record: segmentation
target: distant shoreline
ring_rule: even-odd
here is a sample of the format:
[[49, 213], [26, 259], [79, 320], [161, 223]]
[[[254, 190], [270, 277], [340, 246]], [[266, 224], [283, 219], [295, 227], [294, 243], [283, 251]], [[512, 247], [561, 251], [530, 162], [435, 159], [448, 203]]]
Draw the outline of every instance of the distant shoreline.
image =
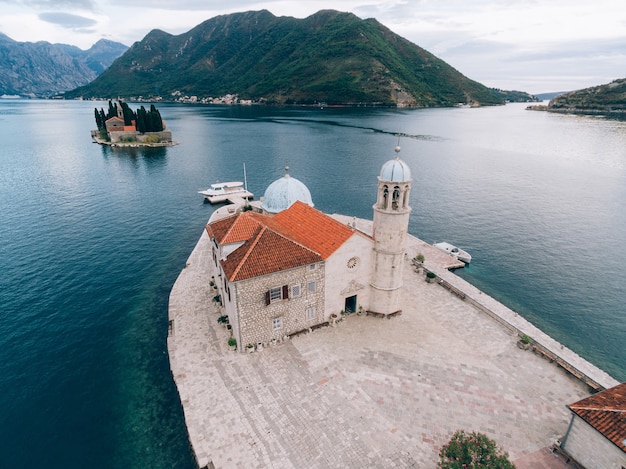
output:
[[555, 108], [548, 105], [531, 105], [526, 107], [526, 110], [535, 111], [543, 111], [555, 113], [579, 115], [602, 116], [622, 119], [626, 117], [626, 110], [601, 109], [599, 108], [592, 109], [576, 108]]

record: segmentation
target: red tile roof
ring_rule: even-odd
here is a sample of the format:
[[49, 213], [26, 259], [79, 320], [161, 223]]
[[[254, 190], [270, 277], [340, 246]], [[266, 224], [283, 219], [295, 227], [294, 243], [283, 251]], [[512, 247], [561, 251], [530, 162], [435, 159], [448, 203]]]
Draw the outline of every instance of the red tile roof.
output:
[[232, 252], [222, 263], [226, 275], [230, 281], [237, 281], [322, 261], [326, 259], [354, 234], [354, 230], [304, 203], [296, 202], [289, 208], [272, 217], [251, 212], [243, 212], [219, 220], [207, 225], [207, 233], [220, 244], [227, 244], [244, 241], [244, 244]]
[[237, 281], [272, 273], [322, 261], [322, 256], [294, 242], [266, 226], [259, 226], [252, 237], [241, 246], [230, 254], [222, 263], [225, 274], [229, 281]]
[[598, 393], [575, 403], [569, 406], [570, 410], [584, 420], [601, 433], [623, 451], [626, 452], [626, 382], [614, 387]]
[[293, 239], [318, 253], [326, 260], [331, 255], [354, 234], [354, 230], [316, 209], [300, 201], [297, 201], [287, 209], [274, 216], [273, 221], [277, 223], [283, 228], [283, 232]]
[[210, 236], [216, 239], [219, 244], [229, 244], [248, 240], [256, 230], [263, 223], [263, 218], [257, 219], [259, 215], [252, 212], [242, 212], [237, 214], [223, 218], [207, 225], [207, 230]]

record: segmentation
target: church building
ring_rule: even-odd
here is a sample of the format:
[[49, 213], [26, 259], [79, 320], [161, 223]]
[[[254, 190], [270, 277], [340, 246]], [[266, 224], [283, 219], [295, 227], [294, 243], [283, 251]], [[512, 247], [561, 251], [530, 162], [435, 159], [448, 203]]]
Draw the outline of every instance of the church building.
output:
[[349, 224], [345, 224], [315, 208], [308, 187], [287, 173], [268, 187], [260, 205], [209, 222], [206, 229], [211, 240], [213, 261], [218, 273], [215, 282], [234, 337], [242, 350], [246, 344], [268, 344], [299, 332], [332, 323], [343, 313], [364, 312], [384, 316], [399, 314], [403, 264], [410, 211], [409, 198], [412, 182], [410, 168], [397, 156], [383, 165], [378, 180], [376, 202], [373, 207], [373, 232], [366, 233]]

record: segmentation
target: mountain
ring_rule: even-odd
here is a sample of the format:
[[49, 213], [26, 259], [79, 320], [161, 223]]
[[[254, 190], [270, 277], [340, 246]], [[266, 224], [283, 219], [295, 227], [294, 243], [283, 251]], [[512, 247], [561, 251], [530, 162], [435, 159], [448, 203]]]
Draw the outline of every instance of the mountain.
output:
[[614, 80], [610, 83], [563, 94], [555, 97], [550, 101], [547, 108], [551, 111], [564, 112], [589, 113], [622, 113], [626, 112], [626, 78]]
[[0, 32], [0, 94], [19, 95], [43, 97], [52, 96], [88, 83], [94, 79], [100, 74], [118, 57], [126, 51], [129, 47], [119, 43], [102, 39], [85, 51], [74, 46], [62, 44], [51, 44], [47, 42], [17, 42]]
[[202, 23], [185, 33], [174, 36], [160, 30], [153, 30], [142, 40], [133, 44], [129, 50], [91, 83], [67, 93], [66, 97], [170, 98], [174, 95], [214, 97], [236, 94], [239, 98], [271, 103], [386, 104], [413, 106], [450, 106], [460, 104], [483, 105], [502, 104], [503, 100], [498, 94], [479, 83], [469, 79], [432, 54], [394, 33], [374, 19], [362, 20], [352, 14], [326, 9], [304, 19], [276, 16], [265, 10], [218, 16]]
[[509, 102], [535, 102], [539, 101], [539, 98], [526, 92], [513, 90], [512, 91], [508, 91], [495, 88], [492, 88], [492, 92], [493, 91], [501, 97], [504, 101]]
[[557, 96], [567, 93], [567, 91], [560, 91], [558, 92], [551, 92], [543, 93], [535, 95], [540, 101], [549, 100]]

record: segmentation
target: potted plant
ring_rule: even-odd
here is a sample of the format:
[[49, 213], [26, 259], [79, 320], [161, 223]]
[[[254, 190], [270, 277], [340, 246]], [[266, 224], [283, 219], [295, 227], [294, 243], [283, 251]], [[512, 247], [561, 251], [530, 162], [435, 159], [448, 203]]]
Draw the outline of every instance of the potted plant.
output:
[[225, 326], [229, 324], [229, 319], [227, 315], [223, 315], [219, 317], [218, 318], [217, 320], [218, 324], [221, 324]]
[[428, 271], [426, 275], [426, 282], [430, 283], [434, 282], [437, 276], [436, 275], [434, 272]]
[[254, 345], [252, 343], [248, 343], [246, 347], [248, 352], [249, 353], [253, 353], [254, 351]]
[[415, 267], [415, 272], [419, 273], [420, 275], [423, 271], [423, 263], [425, 259], [424, 255], [420, 252], [413, 260], [413, 264]]
[[228, 344], [230, 349], [234, 351], [235, 349], [236, 351], [236, 340], [234, 337], [230, 337], [228, 340]]
[[522, 334], [519, 336], [519, 340], [517, 344], [520, 349], [527, 350], [531, 347], [532, 341], [532, 339], [526, 334]]

